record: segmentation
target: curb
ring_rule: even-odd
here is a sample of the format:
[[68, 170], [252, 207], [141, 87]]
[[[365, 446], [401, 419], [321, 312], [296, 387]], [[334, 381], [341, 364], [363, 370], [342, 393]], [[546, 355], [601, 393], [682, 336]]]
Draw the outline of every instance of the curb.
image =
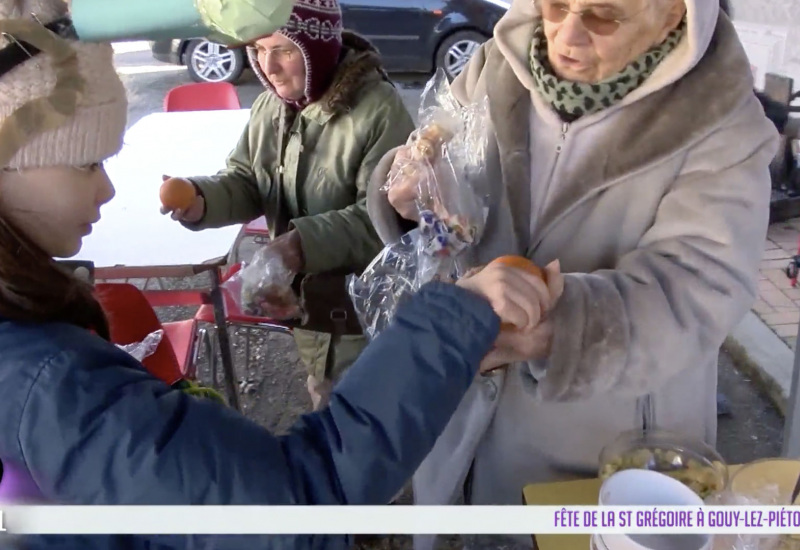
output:
[[794, 351], [779, 337], [754, 313], [750, 311], [723, 344], [723, 348], [731, 357], [737, 369], [760, 385], [774, 405], [785, 418], [787, 411], [787, 402], [790, 394], [794, 364]]

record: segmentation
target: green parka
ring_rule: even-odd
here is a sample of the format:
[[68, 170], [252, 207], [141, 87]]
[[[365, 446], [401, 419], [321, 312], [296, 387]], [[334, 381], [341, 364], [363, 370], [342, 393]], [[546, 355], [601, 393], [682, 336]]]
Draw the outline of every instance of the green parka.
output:
[[[305, 261], [305, 274], [317, 275], [321, 283], [330, 287], [321, 293], [347, 300], [343, 275], [363, 270], [383, 247], [366, 212], [366, 191], [371, 174], [381, 157], [391, 149], [405, 142], [415, 126], [399, 94], [382, 69], [379, 55], [367, 41], [354, 34], [345, 32], [343, 57], [333, 82], [323, 97], [295, 114], [270, 90], [258, 97], [252, 107], [250, 119], [225, 168], [214, 176], [190, 178], [205, 197], [206, 213], [199, 223], [185, 225], [194, 230], [246, 223], [265, 214], [271, 235], [277, 236], [295, 227], [300, 234]], [[363, 339], [358, 336], [358, 346], [352, 341], [351, 352], [339, 353], [333, 360], [328, 353], [330, 334], [297, 330], [295, 335], [300, 351], [312, 374], [319, 377], [328, 362], [327, 377], [348, 366], [363, 345]], [[283, 140], [279, 139], [282, 122], [285, 131]], [[313, 293], [317, 302], [320, 292], [318, 287]], [[264, 79], [255, 63], [257, 75]], [[280, 154], [281, 140], [285, 151]], [[358, 322], [350, 318], [348, 325]]]

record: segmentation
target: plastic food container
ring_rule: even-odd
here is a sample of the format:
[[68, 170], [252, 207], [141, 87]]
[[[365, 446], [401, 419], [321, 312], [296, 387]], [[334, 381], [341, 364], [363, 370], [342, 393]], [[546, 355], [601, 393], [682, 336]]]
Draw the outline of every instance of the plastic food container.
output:
[[703, 499], [719, 494], [726, 489], [729, 479], [727, 463], [723, 459], [713, 448], [704, 443], [667, 430], [654, 429], [645, 431], [639, 430], [624, 432], [602, 450], [599, 459], [599, 477], [604, 480], [619, 471], [635, 469], [655, 471], [676, 479], [691, 489]]
[[[632, 469], [615, 473], [605, 480], [600, 490], [598, 504], [602, 506], [688, 506], [696, 508], [703, 505], [703, 500], [692, 490], [681, 482], [659, 472], [644, 470]], [[696, 534], [680, 534], [676, 535], [652, 534], [594, 534], [591, 543], [591, 550], [708, 550], [712, 548], [713, 539], [710, 535]]]

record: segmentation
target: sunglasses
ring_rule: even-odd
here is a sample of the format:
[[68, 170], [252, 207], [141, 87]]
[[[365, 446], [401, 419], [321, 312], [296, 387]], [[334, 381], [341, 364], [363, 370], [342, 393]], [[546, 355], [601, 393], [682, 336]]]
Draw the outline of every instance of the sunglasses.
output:
[[601, 36], [607, 36], [616, 32], [621, 24], [632, 19], [641, 13], [645, 11], [645, 8], [627, 17], [620, 17], [607, 7], [603, 6], [589, 7], [585, 10], [575, 11], [570, 10], [568, 5], [564, 3], [554, 2], [549, 2], [545, 0], [541, 4], [542, 17], [546, 20], [555, 23], [560, 23], [564, 21], [570, 13], [579, 16], [583, 25], [590, 33]]

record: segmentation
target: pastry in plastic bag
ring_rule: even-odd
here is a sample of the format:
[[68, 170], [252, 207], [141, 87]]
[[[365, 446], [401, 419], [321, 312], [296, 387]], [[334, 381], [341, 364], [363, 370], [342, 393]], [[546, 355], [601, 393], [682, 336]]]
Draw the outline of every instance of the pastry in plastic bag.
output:
[[426, 161], [431, 163], [435, 163], [441, 155], [441, 151], [443, 146], [454, 137], [454, 131], [435, 121], [433, 121], [424, 126], [412, 135], [411, 142], [411, 158], [415, 161]]
[[302, 317], [302, 310], [297, 296], [291, 286], [296, 274], [285, 266], [282, 257], [267, 245], [258, 250], [249, 264], [243, 264], [242, 268], [223, 285], [244, 314], [278, 320], [298, 319]]
[[366, 335], [370, 338], [377, 336], [390, 322], [398, 305], [407, 294], [415, 292], [424, 284], [432, 280], [454, 281], [468, 269], [465, 251], [480, 241], [488, 214], [488, 194], [485, 172], [489, 122], [488, 102], [486, 98], [466, 106], [460, 105], [453, 95], [447, 77], [440, 70], [424, 89], [419, 113], [420, 127], [410, 135], [406, 148], [396, 158], [382, 190], [386, 192], [399, 182], [412, 182], [417, 188], [418, 227], [400, 240], [387, 246], [359, 277], [351, 280], [349, 290], [355, 309]]
[[483, 231], [488, 210], [486, 206], [488, 193], [484, 185], [488, 116], [488, 103], [487, 99], [462, 107], [453, 96], [446, 76], [440, 71], [427, 85], [423, 94], [419, 115], [420, 127], [409, 137], [406, 154], [398, 156], [383, 188], [386, 192], [399, 181], [409, 179], [417, 184], [417, 204], [419, 225], [418, 255], [425, 256], [418, 261], [420, 283], [443, 277], [453, 270], [454, 258], [478, 241]]

